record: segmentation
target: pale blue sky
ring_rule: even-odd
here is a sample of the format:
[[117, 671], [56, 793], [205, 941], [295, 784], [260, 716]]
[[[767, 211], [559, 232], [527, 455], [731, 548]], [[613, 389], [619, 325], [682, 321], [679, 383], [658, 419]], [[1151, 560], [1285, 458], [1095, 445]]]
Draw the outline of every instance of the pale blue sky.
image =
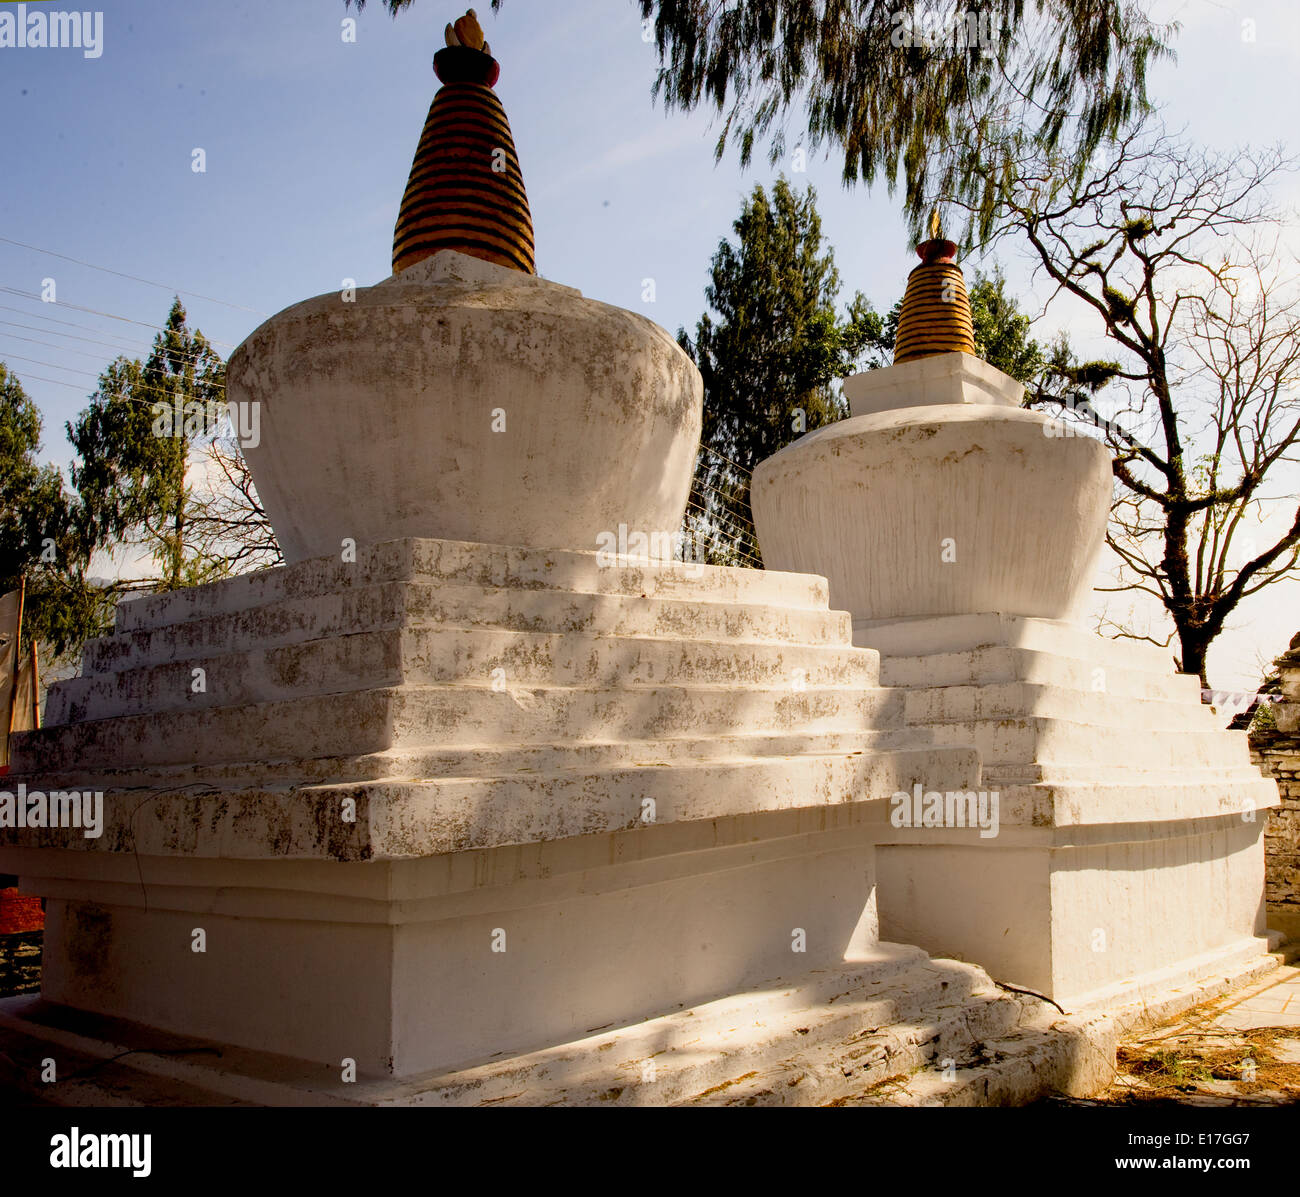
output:
[[[444, 26], [464, 5], [421, 0], [394, 22], [374, 1], [359, 18], [356, 45], [341, 39], [343, 0], [111, 0], [104, 4], [104, 49], [94, 61], [75, 50], [0, 49], [0, 95], [3, 99], [1, 236], [180, 289], [194, 323], [229, 352], [264, 316], [352, 277], [367, 285], [389, 274], [392, 227], [415, 145], [436, 84], [430, 65]], [[732, 157], [714, 166], [712, 116], [666, 116], [649, 98], [657, 61], [630, 0], [508, 0], [502, 13], [479, 12], [503, 72], [497, 89], [510, 116], [534, 215], [539, 272], [598, 299], [643, 311], [672, 331], [699, 318], [711, 255], [748, 189], [778, 173], [765, 164], [743, 173]], [[0, 355], [19, 375], [46, 417], [45, 455], [65, 467], [72, 453], [62, 434], [117, 348], [143, 354], [152, 334], [144, 327], [77, 310], [69, 304], [156, 326], [165, 316], [171, 292], [0, 242]], [[1287, 1], [1160, 0], [1151, 11], [1184, 22], [1177, 65], [1158, 67], [1150, 83], [1172, 122], [1212, 145], [1285, 141], [1295, 123], [1300, 13]], [[913, 260], [896, 205], [883, 190], [843, 189], [836, 161], [813, 155], [798, 182], [813, 182], [848, 295], [860, 288], [882, 309], [899, 297]], [[1300, 624], [1296, 587], [1258, 605], [1212, 661], [1212, 680], [1227, 687], [1249, 682], [1259, 654], [1275, 656]], [[1015, 289], [1027, 299], [1047, 297], [1010, 254], [1002, 260]], [[5, 287], [36, 295], [47, 276], [57, 280], [59, 309], [15, 296]], [[1083, 341], [1087, 331], [1065, 310], [1049, 312], [1041, 334], [1065, 324]], [[642, 279], [656, 281], [656, 303], [641, 303]], [[194, 148], [206, 151], [207, 173], [190, 170]], [[1245, 18], [1256, 21], [1254, 43], [1241, 38]]]

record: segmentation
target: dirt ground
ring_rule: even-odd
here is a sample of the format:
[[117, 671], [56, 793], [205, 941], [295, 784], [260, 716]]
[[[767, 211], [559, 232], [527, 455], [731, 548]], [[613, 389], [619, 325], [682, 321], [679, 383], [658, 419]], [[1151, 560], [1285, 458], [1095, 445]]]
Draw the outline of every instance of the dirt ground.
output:
[[1106, 1092], [1086, 1102], [1075, 1100], [1068, 1104], [1107, 1105], [1141, 1105], [1248, 1106], [1300, 1104], [1300, 967], [1284, 966], [1255, 984], [1193, 1008], [1167, 1022], [1129, 1038], [1119, 1047], [1115, 1080]]

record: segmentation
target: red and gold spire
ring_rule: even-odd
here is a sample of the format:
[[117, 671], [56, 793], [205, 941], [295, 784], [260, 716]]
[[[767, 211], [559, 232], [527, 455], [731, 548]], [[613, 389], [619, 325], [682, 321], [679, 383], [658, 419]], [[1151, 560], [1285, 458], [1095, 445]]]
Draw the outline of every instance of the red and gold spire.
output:
[[508, 119], [493, 89], [500, 71], [472, 9], [446, 29], [447, 46], [434, 55], [434, 71], [443, 84], [432, 102], [416, 152], [394, 234], [393, 268], [395, 275], [441, 250], [449, 249], [530, 274], [535, 273], [533, 231], [530, 211]]
[[893, 362], [897, 364], [943, 353], [956, 352], [975, 354], [971, 309], [962, 271], [955, 263], [957, 244], [943, 238], [937, 208], [931, 221], [931, 238], [916, 247], [923, 263], [910, 273], [898, 324]]

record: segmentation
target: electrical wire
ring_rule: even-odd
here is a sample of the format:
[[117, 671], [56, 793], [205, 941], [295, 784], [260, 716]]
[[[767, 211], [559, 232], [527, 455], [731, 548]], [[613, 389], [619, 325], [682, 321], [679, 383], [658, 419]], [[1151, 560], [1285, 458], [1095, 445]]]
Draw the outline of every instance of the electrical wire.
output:
[[73, 263], [97, 271], [171, 292], [177, 295], [183, 294], [223, 306], [257, 315], [265, 318], [267, 314], [245, 306], [169, 285], [101, 266], [67, 255], [39, 247], [10, 238], [0, 236], [0, 242]]

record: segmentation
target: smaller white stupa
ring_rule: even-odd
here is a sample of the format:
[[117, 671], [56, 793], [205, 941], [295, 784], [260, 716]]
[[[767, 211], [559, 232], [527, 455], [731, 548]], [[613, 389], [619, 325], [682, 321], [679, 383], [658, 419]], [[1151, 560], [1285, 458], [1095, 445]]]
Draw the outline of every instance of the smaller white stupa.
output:
[[1269, 948], [1263, 914], [1264, 822], [1277, 788], [1251, 764], [1245, 733], [1224, 731], [1201, 701], [1198, 678], [1176, 674], [1160, 649], [1097, 637], [1081, 619], [1104, 541], [1112, 489], [1110, 454], [1102, 442], [1021, 405], [1023, 386], [975, 356], [969, 302], [953, 244], [936, 227], [907, 283], [893, 366], [846, 379], [851, 418], [813, 431], [756, 467], [751, 502], [764, 561], [772, 568], [820, 573], [829, 580], [831, 604], [852, 614], [855, 643], [882, 653], [882, 681], [905, 690], [905, 721], [942, 744], [974, 746], [983, 761], [980, 790], [1000, 796], [997, 836], [932, 820], [901, 829], [880, 853], [882, 935], [981, 963], [999, 977], [1038, 990], [1073, 1008], [1106, 1004], [1259, 957]]

